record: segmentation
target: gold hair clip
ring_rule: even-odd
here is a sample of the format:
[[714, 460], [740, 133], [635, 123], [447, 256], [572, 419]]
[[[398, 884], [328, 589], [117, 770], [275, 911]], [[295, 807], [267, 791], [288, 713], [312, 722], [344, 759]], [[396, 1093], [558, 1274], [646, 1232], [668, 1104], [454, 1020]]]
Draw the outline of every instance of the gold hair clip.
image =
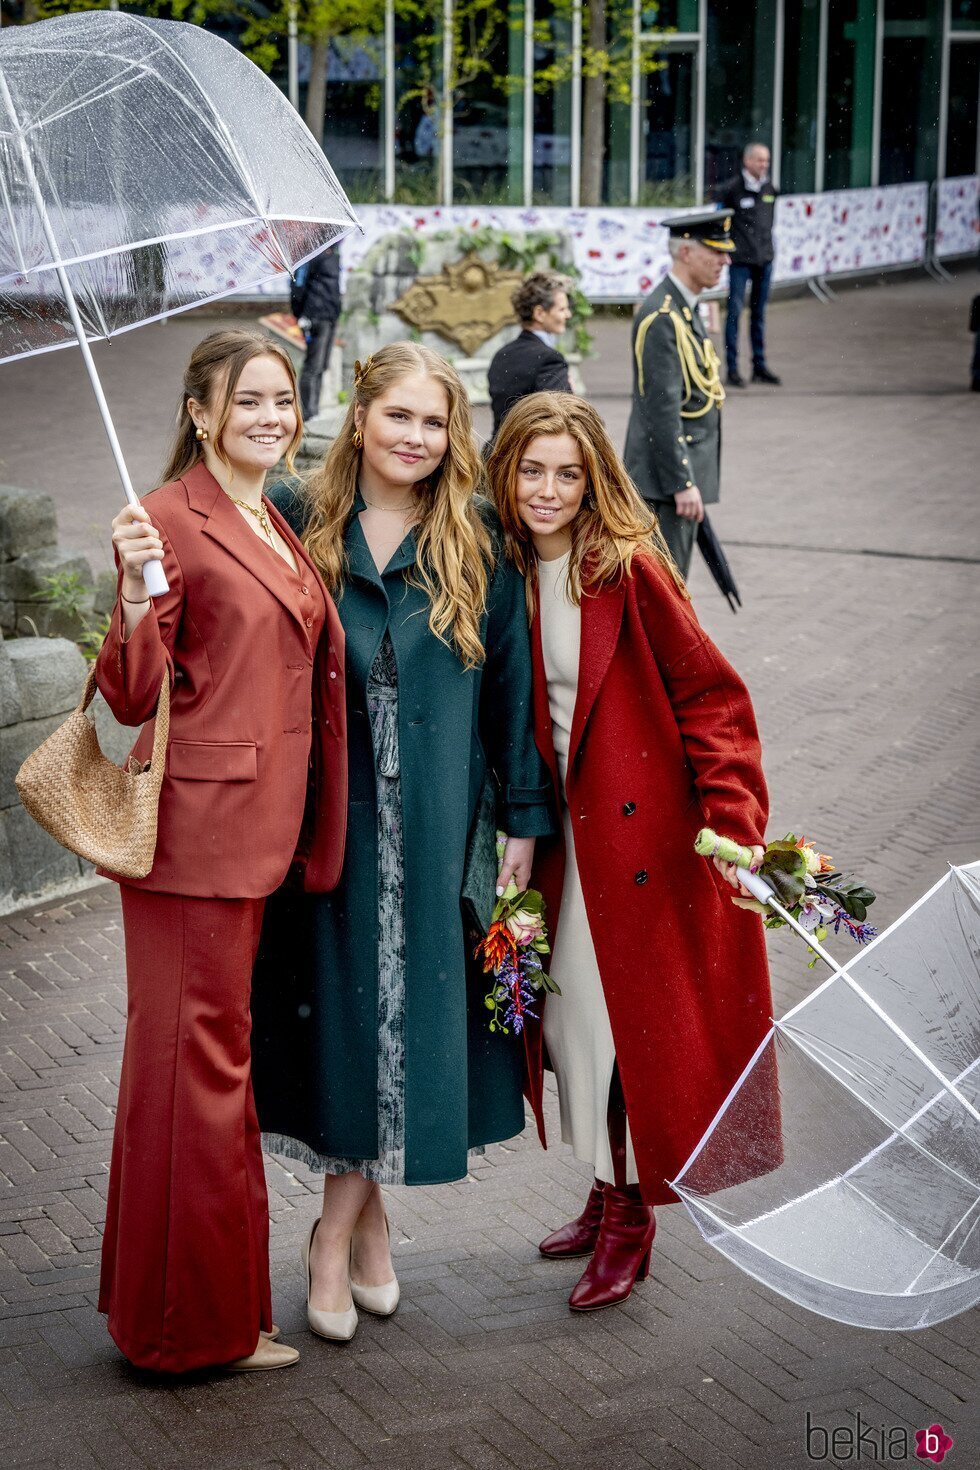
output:
[[370, 355], [362, 366], [361, 360], [355, 360], [354, 367], [354, 384], [355, 388], [359, 388], [370, 370], [373, 358]]

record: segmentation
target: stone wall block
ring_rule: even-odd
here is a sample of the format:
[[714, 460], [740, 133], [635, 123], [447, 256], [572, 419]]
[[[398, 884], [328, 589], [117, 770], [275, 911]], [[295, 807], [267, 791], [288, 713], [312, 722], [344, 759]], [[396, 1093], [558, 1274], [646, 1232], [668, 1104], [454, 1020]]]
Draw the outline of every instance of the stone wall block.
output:
[[24, 719], [33, 720], [55, 715], [65, 715], [76, 706], [81, 695], [87, 671], [86, 661], [75, 643], [63, 638], [19, 638], [5, 645], [15, 674]]
[[10, 658], [7, 645], [0, 634], [0, 728], [13, 724], [22, 719], [22, 711], [16, 677]]
[[41, 896], [45, 889], [92, 872], [92, 867], [64, 848], [35, 822], [21, 806], [0, 810], [0, 910], [36, 895]]
[[52, 545], [28, 552], [16, 559], [0, 565], [0, 600], [9, 600], [18, 603], [45, 602], [50, 601], [50, 589], [47, 579], [53, 577], [66, 578], [75, 576], [87, 591], [79, 601], [84, 610], [91, 612], [94, 606], [93, 577], [89, 564], [85, 558]]
[[15, 559], [25, 554], [53, 544], [57, 539], [57, 527], [55, 503], [50, 495], [0, 484], [0, 562]]
[[65, 716], [60, 714], [42, 719], [25, 721], [0, 729], [0, 810], [19, 805], [20, 801], [15, 785], [14, 778], [22, 763], [64, 720]]

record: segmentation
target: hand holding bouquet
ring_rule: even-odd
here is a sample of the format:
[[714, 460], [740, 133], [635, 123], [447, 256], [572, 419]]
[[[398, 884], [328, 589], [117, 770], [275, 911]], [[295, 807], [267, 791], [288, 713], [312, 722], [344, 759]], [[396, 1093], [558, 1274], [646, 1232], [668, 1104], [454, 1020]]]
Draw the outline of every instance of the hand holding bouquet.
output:
[[[541, 957], [550, 953], [545, 922], [545, 904], [541, 893], [532, 889], [519, 890], [512, 879], [496, 903], [490, 929], [475, 950], [476, 957], [483, 960], [483, 971], [494, 977], [483, 1003], [490, 1012], [490, 1031], [521, 1034], [527, 1019], [538, 1019], [531, 1006], [541, 992], [561, 993], [544, 969]], [[504, 844], [502, 834], [498, 834], [498, 859], [502, 859]]]
[[[791, 832], [784, 840], [769, 842], [760, 864], [756, 868], [752, 850], [703, 828], [695, 841], [695, 850], [704, 857], [716, 857], [744, 868], [752, 867], [772, 888], [776, 899], [807, 933], [822, 942], [832, 925], [835, 935], [843, 928], [857, 943], [865, 943], [877, 935], [876, 927], [866, 922], [868, 909], [876, 897], [875, 892], [859, 880], [847, 877], [835, 868], [832, 858], [820, 853], [803, 837], [797, 838]], [[785, 924], [785, 919], [767, 905], [753, 898], [734, 897], [732, 901], [738, 906], [762, 914], [766, 928], [777, 929]]]

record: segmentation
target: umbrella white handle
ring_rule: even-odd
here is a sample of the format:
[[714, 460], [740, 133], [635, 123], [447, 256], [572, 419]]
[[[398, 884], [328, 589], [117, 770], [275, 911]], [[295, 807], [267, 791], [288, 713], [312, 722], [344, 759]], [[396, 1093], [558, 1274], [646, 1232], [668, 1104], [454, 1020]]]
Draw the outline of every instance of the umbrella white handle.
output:
[[161, 561], [153, 560], [145, 563], [142, 570], [143, 578], [147, 591], [151, 597], [157, 597], [169, 591], [169, 584], [166, 578]]
[[740, 884], [760, 902], [767, 903], [774, 895], [774, 890], [768, 882], [758, 874], [754, 873], [740, 866], [736, 871]]

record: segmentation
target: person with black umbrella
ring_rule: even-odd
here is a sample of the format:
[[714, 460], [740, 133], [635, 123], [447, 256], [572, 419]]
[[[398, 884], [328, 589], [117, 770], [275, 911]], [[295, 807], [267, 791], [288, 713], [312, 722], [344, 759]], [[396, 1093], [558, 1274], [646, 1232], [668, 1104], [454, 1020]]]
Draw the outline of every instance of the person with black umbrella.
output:
[[720, 410], [726, 396], [720, 380], [718, 355], [702, 324], [698, 308], [700, 293], [717, 285], [726, 256], [731, 250], [731, 211], [705, 209], [669, 219], [671, 271], [641, 305], [633, 325], [633, 400], [624, 453], [625, 464], [637, 488], [656, 513], [660, 528], [679, 570], [687, 577], [699, 528], [705, 520], [705, 506], [720, 499]]

